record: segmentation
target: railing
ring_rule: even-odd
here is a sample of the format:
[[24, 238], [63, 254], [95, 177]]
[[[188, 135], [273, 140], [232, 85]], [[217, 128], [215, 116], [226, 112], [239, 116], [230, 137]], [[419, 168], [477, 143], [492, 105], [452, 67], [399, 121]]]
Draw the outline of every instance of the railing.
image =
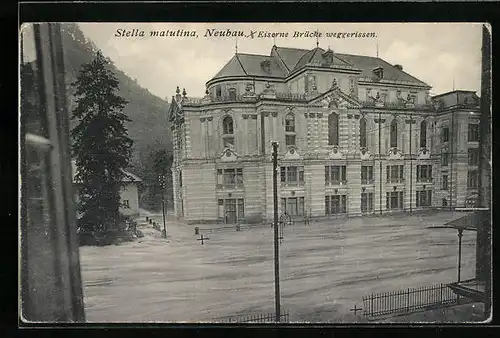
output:
[[430, 308], [457, 303], [457, 296], [446, 284], [442, 284], [417, 288], [410, 288], [406, 290], [402, 290], [391, 292], [373, 294], [363, 298], [364, 309], [363, 314], [368, 317], [376, 317], [393, 314], [401, 314], [424, 310]]
[[420, 183], [430, 183], [434, 180], [433, 179], [432, 177], [419, 177], [418, 179], [417, 177], [417, 182]]
[[[252, 94], [244, 93], [246, 94], [234, 95], [228, 95], [212, 97], [203, 98], [187, 97], [183, 98], [182, 105], [193, 106], [201, 105], [205, 103], [234, 102], [254, 102], [258, 101], [261, 95], [266, 93], [257, 94], [251, 93]], [[298, 93], [278, 92], [274, 92], [277, 99], [284, 101], [292, 101], [307, 102], [308, 98], [307, 94]]]
[[233, 184], [217, 184], [216, 187], [218, 189], [243, 189], [244, 186], [243, 183], [235, 183]]
[[361, 179], [361, 184], [374, 184], [374, 179]]
[[[273, 313], [256, 313], [258, 314], [253, 314], [234, 316], [229, 316], [218, 318], [213, 319], [214, 322], [225, 323], [272, 323], [276, 322], [276, 315]], [[285, 323], [289, 322], [289, 313], [285, 312], [280, 314], [280, 322]]]
[[405, 181], [405, 179], [403, 178], [389, 178], [388, 180], [387, 178], [387, 183], [404, 183]]
[[347, 184], [347, 180], [330, 180], [325, 182], [327, 183], [325, 184], [330, 185], [345, 185]]
[[430, 110], [434, 111], [435, 109], [433, 105], [431, 104], [417, 104], [397, 102], [388, 102], [369, 100], [371, 101], [360, 101], [361, 105], [364, 107], [381, 107], [393, 109], [402, 109], [423, 110]]
[[276, 94], [276, 98], [281, 100], [290, 101], [308, 101], [307, 96], [306, 94], [294, 93], [278, 93], [278, 92], [274, 94]]
[[304, 181], [289, 182], [285, 182], [281, 181], [280, 183], [281, 187], [300, 187], [304, 186]]

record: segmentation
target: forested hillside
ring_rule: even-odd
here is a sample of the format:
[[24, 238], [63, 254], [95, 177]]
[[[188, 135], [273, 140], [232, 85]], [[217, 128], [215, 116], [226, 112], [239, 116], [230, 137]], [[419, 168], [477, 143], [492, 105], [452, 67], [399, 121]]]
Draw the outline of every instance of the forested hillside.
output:
[[[167, 118], [168, 102], [152, 94], [146, 89], [139, 86], [137, 82], [118, 69], [111, 60], [111, 68], [119, 82], [119, 95], [129, 102], [123, 111], [132, 121], [127, 124], [129, 137], [134, 141], [131, 164], [128, 170], [144, 179], [141, 197], [142, 207], [149, 208], [158, 207], [158, 198], [157, 193], [151, 196], [153, 189], [147, 189], [156, 183], [156, 178], [152, 173], [153, 164], [151, 159], [154, 152], [164, 151], [171, 154], [171, 143], [170, 130]], [[76, 81], [81, 65], [90, 62], [93, 58], [97, 49], [96, 45], [91, 41], [87, 39], [77, 24], [62, 24], [62, 34], [64, 53], [64, 57], [69, 108], [70, 114], [75, 106], [73, 95], [75, 89], [70, 85]], [[76, 122], [72, 121], [71, 129]], [[172, 188], [168, 187], [169, 193]]]

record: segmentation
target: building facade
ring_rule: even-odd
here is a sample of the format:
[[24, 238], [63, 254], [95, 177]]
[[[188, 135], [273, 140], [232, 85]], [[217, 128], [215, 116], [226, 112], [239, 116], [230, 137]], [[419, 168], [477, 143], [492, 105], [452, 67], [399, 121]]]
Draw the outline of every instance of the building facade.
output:
[[[127, 216], [137, 216], [140, 214], [139, 205], [139, 186], [142, 182], [142, 179], [135, 175], [127, 171], [123, 170], [124, 176], [122, 180], [122, 185], [120, 189], [120, 204], [119, 211], [122, 215]], [[73, 184], [75, 189], [75, 195], [74, 199], [77, 204], [79, 200], [79, 193], [80, 183], [74, 178], [78, 170], [75, 160], [71, 161], [72, 167]]]
[[272, 142], [279, 142], [279, 185], [278, 189], [279, 213], [288, 213], [298, 220], [302, 217], [335, 217], [417, 210], [432, 207], [448, 207], [462, 205], [475, 192], [468, 188], [474, 185], [474, 173], [469, 164], [476, 161], [474, 155], [478, 107], [478, 97], [472, 92], [458, 91], [431, 98], [429, 85], [404, 72], [402, 65], [391, 65], [380, 58], [336, 53], [329, 49], [316, 48], [308, 50], [272, 46], [270, 55], [235, 54], [216, 76], [207, 82], [206, 96], [202, 98], [192, 98], [178, 88], [170, 106], [169, 115], [174, 142], [173, 183], [175, 214], [189, 222], [220, 222], [227, 223], [272, 221], [273, 217]]

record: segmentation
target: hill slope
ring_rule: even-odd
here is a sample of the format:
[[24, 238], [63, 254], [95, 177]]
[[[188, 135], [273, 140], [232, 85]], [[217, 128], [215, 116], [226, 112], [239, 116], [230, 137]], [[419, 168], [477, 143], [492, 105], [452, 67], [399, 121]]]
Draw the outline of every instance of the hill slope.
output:
[[[163, 150], [171, 154], [171, 136], [169, 124], [167, 118], [167, 113], [169, 106], [168, 102], [152, 94], [116, 67], [111, 60], [110, 68], [114, 73], [119, 82], [119, 95], [129, 102], [123, 111], [132, 121], [127, 123], [128, 135], [134, 142], [130, 166], [128, 170], [142, 178], [146, 187], [150, 186], [156, 183], [151, 171], [151, 160], [150, 156], [152, 152]], [[77, 24], [62, 24], [62, 38], [63, 46], [69, 109], [70, 115], [76, 105], [73, 97], [74, 89], [71, 84], [75, 82], [82, 65], [91, 61], [97, 49], [93, 41], [87, 40]], [[151, 201], [151, 195], [147, 199], [148, 190], [144, 189], [141, 195], [141, 200]], [[142, 207], [149, 207], [150, 202], [144, 202]], [[70, 128], [74, 127], [76, 121], [71, 121]]]

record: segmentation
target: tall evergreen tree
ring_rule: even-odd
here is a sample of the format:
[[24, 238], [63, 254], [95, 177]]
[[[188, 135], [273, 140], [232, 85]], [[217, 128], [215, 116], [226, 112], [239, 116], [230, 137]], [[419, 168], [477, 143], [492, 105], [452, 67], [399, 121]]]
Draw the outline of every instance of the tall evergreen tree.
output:
[[108, 67], [109, 61], [98, 51], [94, 60], [82, 66], [76, 81], [73, 85], [76, 89], [74, 94], [77, 107], [73, 110], [72, 119], [77, 120], [77, 124], [70, 133], [74, 141], [73, 148], [73, 155], [76, 161], [77, 171], [75, 179], [80, 185], [78, 210], [82, 214], [81, 225], [85, 231], [106, 231], [116, 226], [119, 220], [120, 190], [125, 174], [123, 170], [128, 166], [133, 141], [128, 137], [125, 122], [131, 121], [122, 111], [128, 102], [116, 94], [119, 84], [113, 72]]

